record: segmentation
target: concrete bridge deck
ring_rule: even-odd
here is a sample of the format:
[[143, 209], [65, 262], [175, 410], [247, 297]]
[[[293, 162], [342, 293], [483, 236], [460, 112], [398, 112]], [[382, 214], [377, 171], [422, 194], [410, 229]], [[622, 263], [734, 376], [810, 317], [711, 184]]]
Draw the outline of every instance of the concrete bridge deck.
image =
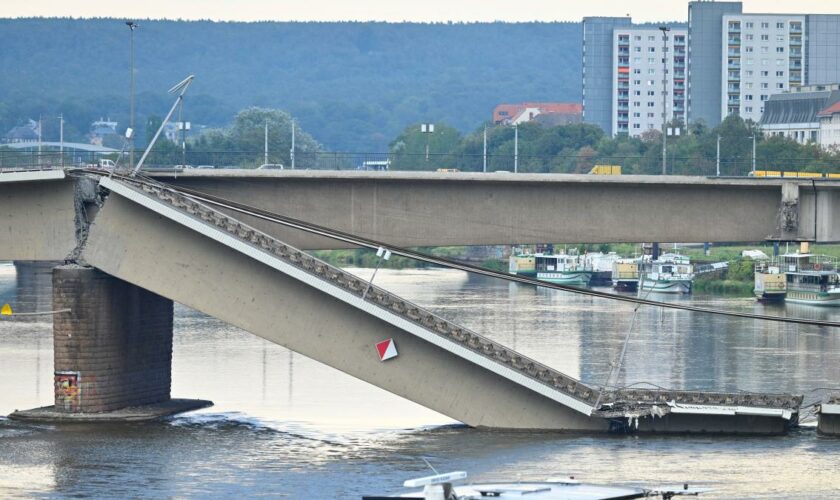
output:
[[[605, 393], [427, 311], [376, 286], [365, 293], [367, 282], [310, 256], [235, 219], [169, 189], [148, 185], [132, 185], [104, 177], [99, 185], [111, 192], [92, 226], [82, 254], [84, 260], [111, 275], [208, 314], [472, 426], [482, 427], [584, 431], [604, 431], [616, 428], [658, 432], [783, 433], [796, 419], [801, 398], [796, 396], [636, 390]], [[382, 363], [373, 345], [388, 338], [394, 338], [400, 356]]]
[[[174, 185], [190, 188], [305, 221], [401, 247], [492, 244], [638, 242], [751, 242], [769, 239], [792, 240], [840, 241], [840, 181], [824, 180], [756, 178], [712, 178], [692, 176], [612, 176], [553, 174], [315, 171], [187, 170], [180, 172], [154, 172], [154, 177]], [[336, 242], [285, 230], [247, 217], [242, 221], [302, 249], [336, 248]]]

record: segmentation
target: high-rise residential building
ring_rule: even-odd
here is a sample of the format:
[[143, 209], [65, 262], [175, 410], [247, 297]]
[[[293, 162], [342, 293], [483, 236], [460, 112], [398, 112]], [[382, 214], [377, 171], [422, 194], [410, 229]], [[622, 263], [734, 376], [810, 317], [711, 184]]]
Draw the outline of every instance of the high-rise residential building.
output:
[[661, 127], [663, 62], [668, 65], [666, 97], [668, 119], [681, 118], [688, 123], [703, 121], [709, 126], [716, 126], [729, 114], [736, 113], [746, 119], [760, 121], [765, 101], [771, 96], [804, 85], [840, 83], [840, 15], [786, 14], [764, 14], [742, 13], [742, 2], [728, 1], [694, 0], [689, 2], [687, 27], [669, 22], [671, 54], [663, 58], [661, 52], [661, 36], [656, 25], [634, 25], [629, 17], [588, 17], [583, 19], [583, 122], [599, 125], [608, 134], [626, 133], [635, 135], [648, 129]]
[[723, 41], [723, 16], [729, 14], [738, 14], [742, 12], [742, 2], [690, 1], [688, 8], [688, 55], [687, 68], [688, 108], [687, 116], [689, 124], [701, 120], [710, 126], [716, 126], [721, 120], [720, 109], [723, 98], [720, 75], [723, 67], [722, 55], [727, 46]]
[[661, 130], [664, 116], [667, 123], [675, 119], [685, 122], [686, 102], [686, 29], [672, 28], [664, 33], [656, 27], [631, 26], [626, 28], [613, 28], [613, 71], [611, 76], [613, 107], [610, 131], [614, 134], [625, 133], [635, 137], [648, 130]]
[[733, 113], [755, 122], [760, 122], [769, 95], [785, 92], [791, 88], [803, 85], [804, 57], [803, 38], [806, 15], [778, 15], [738, 14], [723, 16], [723, 39], [727, 49], [722, 56], [722, 67], [720, 75], [722, 93], [725, 97], [719, 105], [721, 119]]
[[618, 27], [628, 27], [632, 25], [630, 17], [585, 17], [583, 21], [583, 75], [582, 80], [583, 118], [585, 122], [600, 126], [607, 133], [611, 133], [613, 120], [613, 108], [615, 100], [613, 96], [614, 38], [613, 30]]

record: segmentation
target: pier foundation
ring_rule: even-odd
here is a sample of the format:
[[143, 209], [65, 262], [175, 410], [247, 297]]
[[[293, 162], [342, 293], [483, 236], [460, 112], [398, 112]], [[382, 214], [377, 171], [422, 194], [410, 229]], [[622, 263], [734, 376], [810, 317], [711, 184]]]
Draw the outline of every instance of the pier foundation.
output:
[[52, 307], [57, 311], [70, 310], [54, 314], [54, 406], [14, 413], [11, 417], [32, 420], [88, 421], [117, 420], [144, 420], [207, 406], [211, 402], [196, 400], [174, 400], [170, 398], [173, 333], [173, 301], [89, 267], [72, 264], [56, 267], [53, 271]]

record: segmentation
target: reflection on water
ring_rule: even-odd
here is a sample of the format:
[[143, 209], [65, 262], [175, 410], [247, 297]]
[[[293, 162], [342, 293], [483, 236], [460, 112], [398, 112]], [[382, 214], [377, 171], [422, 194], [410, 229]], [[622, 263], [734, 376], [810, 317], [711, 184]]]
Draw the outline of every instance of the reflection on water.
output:
[[[449, 419], [194, 311], [176, 306], [173, 395], [214, 399], [216, 407], [161, 423], [111, 426], [32, 426], [0, 419], [0, 495], [185, 496], [284, 495], [296, 498], [349, 498], [396, 489], [404, 479], [428, 473], [420, 457], [429, 457], [438, 469], [464, 469], [477, 479], [509, 478], [538, 479], [569, 473], [596, 482], [648, 483], [700, 483], [717, 488], [721, 496], [829, 496], [840, 487], [836, 470], [840, 440], [817, 438], [812, 428], [773, 439], [692, 437], [577, 436], [479, 431], [458, 426]], [[680, 388], [809, 392], [812, 388], [840, 385], [840, 351], [835, 330], [770, 323], [642, 308], [637, 316], [619, 384], [644, 382]], [[600, 385], [621, 348], [633, 314], [632, 305], [467, 276], [460, 272], [435, 270], [379, 271], [376, 283], [570, 374]], [[0, 322], [0, 359], [5, 381], [0, 397], [0, 413], [52, 403], [52, 324], [39, 322]], [[0, 300], [20, 307], [45, 308], [50, 292], [48, 281], [24, 278], [18, 286], [14, 273], [0, 265]], [[838, 312], [799, 305], [763, 306], [748, 299], [670, 298], [704, 306], [837, 320]], [[353, 270], [368, 277], [370, 270]]]

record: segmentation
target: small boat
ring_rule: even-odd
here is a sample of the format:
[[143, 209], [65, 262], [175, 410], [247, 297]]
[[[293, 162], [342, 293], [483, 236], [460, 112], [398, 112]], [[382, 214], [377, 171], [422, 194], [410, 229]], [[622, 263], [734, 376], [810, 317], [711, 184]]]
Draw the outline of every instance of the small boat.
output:
[[552, 283], [583, 287], [588, 286], [593, 274], [591, 268], [586, 267], [583, 257], [579, 255], [534, 253], [536, 254], [517, 253], [509, 257], [509, 273], [533, 278]]
[[660, 497], [664, 499], [685, 495], [695, 496], [712, 490], [691, 487], [687, 484], [675, 486], [648, 488], [643, 487], [602, 485], [582, 483], [573, 477], [549, 479], [541, 482], [514, 482], [485, 483], [453, 486], [452, 482], [467, 478], [466, 472], [459, 471], [405, 481], [403, 487], [412, 488], [411, 492], [381, 495], [363, 496], [363, 500], [417, 499], [428, 500], [476, 500], [486, 498], [525, 498], [537, 500], [609, 500]]
[[840, 307], [840, 273], [836, 259], [825, 256], [808, 253], [782, 254], [782, 268], [784, 272], [786, 292], [785, 301], [787, 302], [821, 306], [829, 306]]
[[646, 263], [640, 278], [640, 288], [639, 292], [648, 291], [659, 293], [688, 294], [692, 292], [694, 276], [693, 268], [688, 257], [679, 254], [670, 253], [661, 255], [657, 260]]
[[618, 291], [622, 291], [637, 292], [639, 280], [642, 258], [633, 258], [631, 259], [618, 259], [613, 264], [611, 278], [613, 288]]
[[612, 283], [612, 273], [614, 265], [621, 257], [615, 252], [604, 253], [600, 252], [588, 253], [584, 255], [584, 267], [592, 270], [592, 275], [589, 286], [610, 286]]
[[784, 301], [786, 294], [786, 277], [782, 270], [780, 259], [773, 260], [761, 260], [757, 261], [754, 267], [754, 293], [759, 301], [770, 302]]

